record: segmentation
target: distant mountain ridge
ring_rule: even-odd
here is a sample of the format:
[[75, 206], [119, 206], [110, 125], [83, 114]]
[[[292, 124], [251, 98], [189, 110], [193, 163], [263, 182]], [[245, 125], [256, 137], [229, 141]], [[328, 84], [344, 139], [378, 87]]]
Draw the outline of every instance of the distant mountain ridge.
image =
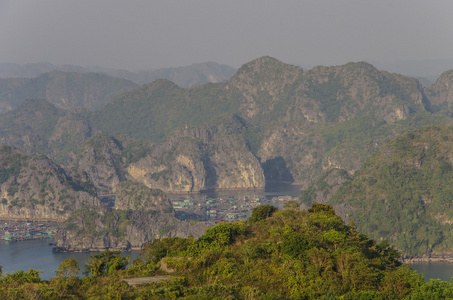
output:
[[10, 110], [18, 106], [26, 99], [45, 99], [56, 106], [63, 109], [82, 108], [93, 110], [101, 108], [118, 94], [135, 88], [137, 85], [130, 81], [101, 74], [91, 73], [82, 73], [55, 71], [51, 71], [30, 79], [20, 78], [0, 79], [0, 112]]
[[68, 109], [75, 108], [84, 108], [90, 110], [95, 110], [103, 107], [117, 95], [131, 90], [139, 85], [150, 83], [158, 79], [165, 79], [170, 80], [181, 87], [187, 87], [208, 82], [213, 83], [225, 81], [233, 75], [235, 70], [228, 66], [215, 63], [200, 63], [185, 67], [160, 69], [152, 71], [145, 71], [133, 72], [93, 67], [89, 68], [68, 65], [56, 66], [46, 63], [19, 66], [15, 64], [0, 64], [0, 113], [9, 111], [17, 107], [26, 99], [45, 99], [60, 108]]
[[21, 65], [10, 63], [0, 63], [0, 78], [6, 79], [9, 78], [33, 78], [42, 74], [54, 71], [86, 73], [98, 73], [105, 74], [110, 76], [129, 80], [139, 85], [149, 83], [158, 79], [167, 79], [172, 81], [182, 87], [189, 87], [197, 84], [209, 82], [212, 83], [221, 82], [230, 78], [236, 70], [230, 66], [213, 62], [206, 62], [204, 63], [198, 63], [187, 66], [138, 71], [134, 72], [130, 71], [99, 67], [86, 67], [71, 65], [55, 65], [48, 63], [38, 63]]

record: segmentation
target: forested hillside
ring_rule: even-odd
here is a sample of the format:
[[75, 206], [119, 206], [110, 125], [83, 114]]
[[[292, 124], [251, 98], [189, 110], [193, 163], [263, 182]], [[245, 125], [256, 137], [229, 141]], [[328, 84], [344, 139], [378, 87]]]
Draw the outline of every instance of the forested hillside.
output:
[[[386, 239], [402, 251], [406, 257], [421, 256], [433, 259], [449, 258], [452, 252], [453, 242], [452, 238], [453, 196], [453, 128], [428, 126], [421, 129], [410, 131], [391, 140], [381, 147], [370, 157], [359, 171], [341, 187], [335, 191], [330, 189], [335, 183], [325, 178], [312, 188], [303, 192], [302, 202], [325, 202], [344, 207], [343, 214], [347, 220], [354, 221], [360, 231], [377, 240]], [[321, 193], [326, 197], [315, 197]]]
[[[0, 296], [6, 299], [30, 298], [35, 294], [44, 299], [78, 298], [165, 299], [447, 299], [453, 296], [453, 287], [450, 283], [438, 281], [423, 282], [423, 277], [397, 261], [399, 253], [385, 242], [377, 243], [349, 226], [345, 225], [329, 205], [315, 204], [307, 211], [301, 211], [294, 207], [281, 211], [269, 206], [256, 207], [247, 222], [224, 223], [209, 229], [200, 238], [167, 238], [154, 241], [144, 247], [141, 257], [126, 269], [129, 258], [123, 258], [116, 252], [109, 251], [91, 256], [84, 269], [87, 277], [81, 279], [76, 276], [81, 266], [75, 260], [69, 259], [63, 262], [56, 273], [57, 277], [47, 281], [40, 281], [38, 271], [18, 272], [0, 277]], [[152, 278], [142, 278], [144, 283], [130, 286], [122, 279], [134, 277], [145, 277], [156, 276]]]

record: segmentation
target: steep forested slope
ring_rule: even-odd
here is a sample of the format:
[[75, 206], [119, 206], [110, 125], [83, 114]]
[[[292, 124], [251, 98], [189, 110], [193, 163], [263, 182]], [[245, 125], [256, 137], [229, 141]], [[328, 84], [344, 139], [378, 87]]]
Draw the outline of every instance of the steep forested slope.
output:
[[[371, 156], [359, 171], [354, 174], [353, 178], [336, 191], [329, 195], [329, 203], [340, 205], [344, 209], [343, 213], [347, 220], [354, 221], [357, 225], [359, 230], [378, 240], [387, 239], [398, 248], [407, 256], [422, 255], [430, 256], [434, 259], [443, 254], [450, 255], [453, 251], [452, 229], [453, 207], [453, 127], [435, 127], [431, 126], [408, 132], [393, 139], [381, 147]], [[303, 192], [302, 200], [315, 201], [317, 192]], [[324, 190], [328, 192], [328, 181], [325, 181]], [[318, 184], [318, 192], [322, 191], [323, 186]]]

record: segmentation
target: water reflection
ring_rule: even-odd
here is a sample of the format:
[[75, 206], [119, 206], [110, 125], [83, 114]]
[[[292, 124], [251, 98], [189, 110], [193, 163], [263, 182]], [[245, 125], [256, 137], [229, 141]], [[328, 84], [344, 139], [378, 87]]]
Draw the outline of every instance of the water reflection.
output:
[[424, 274], [425, 281], [429, 281], [431, 279], [438, 279], [449, 282], [453, 276], [453, 263], [445, 262], [419, 262], [415, 263], [411, 263], [410, 266], [415, 270], [420, 273]]

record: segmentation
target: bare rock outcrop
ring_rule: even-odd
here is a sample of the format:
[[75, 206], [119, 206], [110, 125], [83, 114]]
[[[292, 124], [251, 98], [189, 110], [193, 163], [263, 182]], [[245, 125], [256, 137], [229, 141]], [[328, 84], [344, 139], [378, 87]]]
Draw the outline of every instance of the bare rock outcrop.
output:
[[1, 190], [0, 219], [63, 221], [67, 219], [73, 210], [85, 205], [99, 205], [99, 201], [92, 192], [91, 194], [82, 188], [82, 184], [73, 180], [63, 169], [44, 156], [35, 154], [30, 156], [23, 152], [4, 145], [0, 149], [0, 186]]
[[263, 171], [259, 161], [248, 148], [241, 132], [245, 129], [236, 118], [225, 118], [216, 127], [200, 128], [185, 129], [178, 131], [164, 143], [156, 145], [148, 155], [135, 163], [130, 164], [127, 168], [128, 175], [134, 180], [142, 183], [151, 188], [158, 188], [169, 193], [177, 193], [198, 192], [204, 190], [264, 189], [265, 180]]
[[170, 202], [160, 190], [152, 190], [143, 185], [136, 183], [119, 184], [115, 208], [109, 208], [105, 206], [85, 206], [72, 213], [71, 217], [66, 221], [62, 231], [56, 236], [56, 251], [86, 251], [119, 250], [140, 249], [144, 244], [152, 242], [155, 238], [172, 237], [186, 237], [190, 235], [197, 237], [205, 233], [205, 227], [202, 223], [177, 220]]

